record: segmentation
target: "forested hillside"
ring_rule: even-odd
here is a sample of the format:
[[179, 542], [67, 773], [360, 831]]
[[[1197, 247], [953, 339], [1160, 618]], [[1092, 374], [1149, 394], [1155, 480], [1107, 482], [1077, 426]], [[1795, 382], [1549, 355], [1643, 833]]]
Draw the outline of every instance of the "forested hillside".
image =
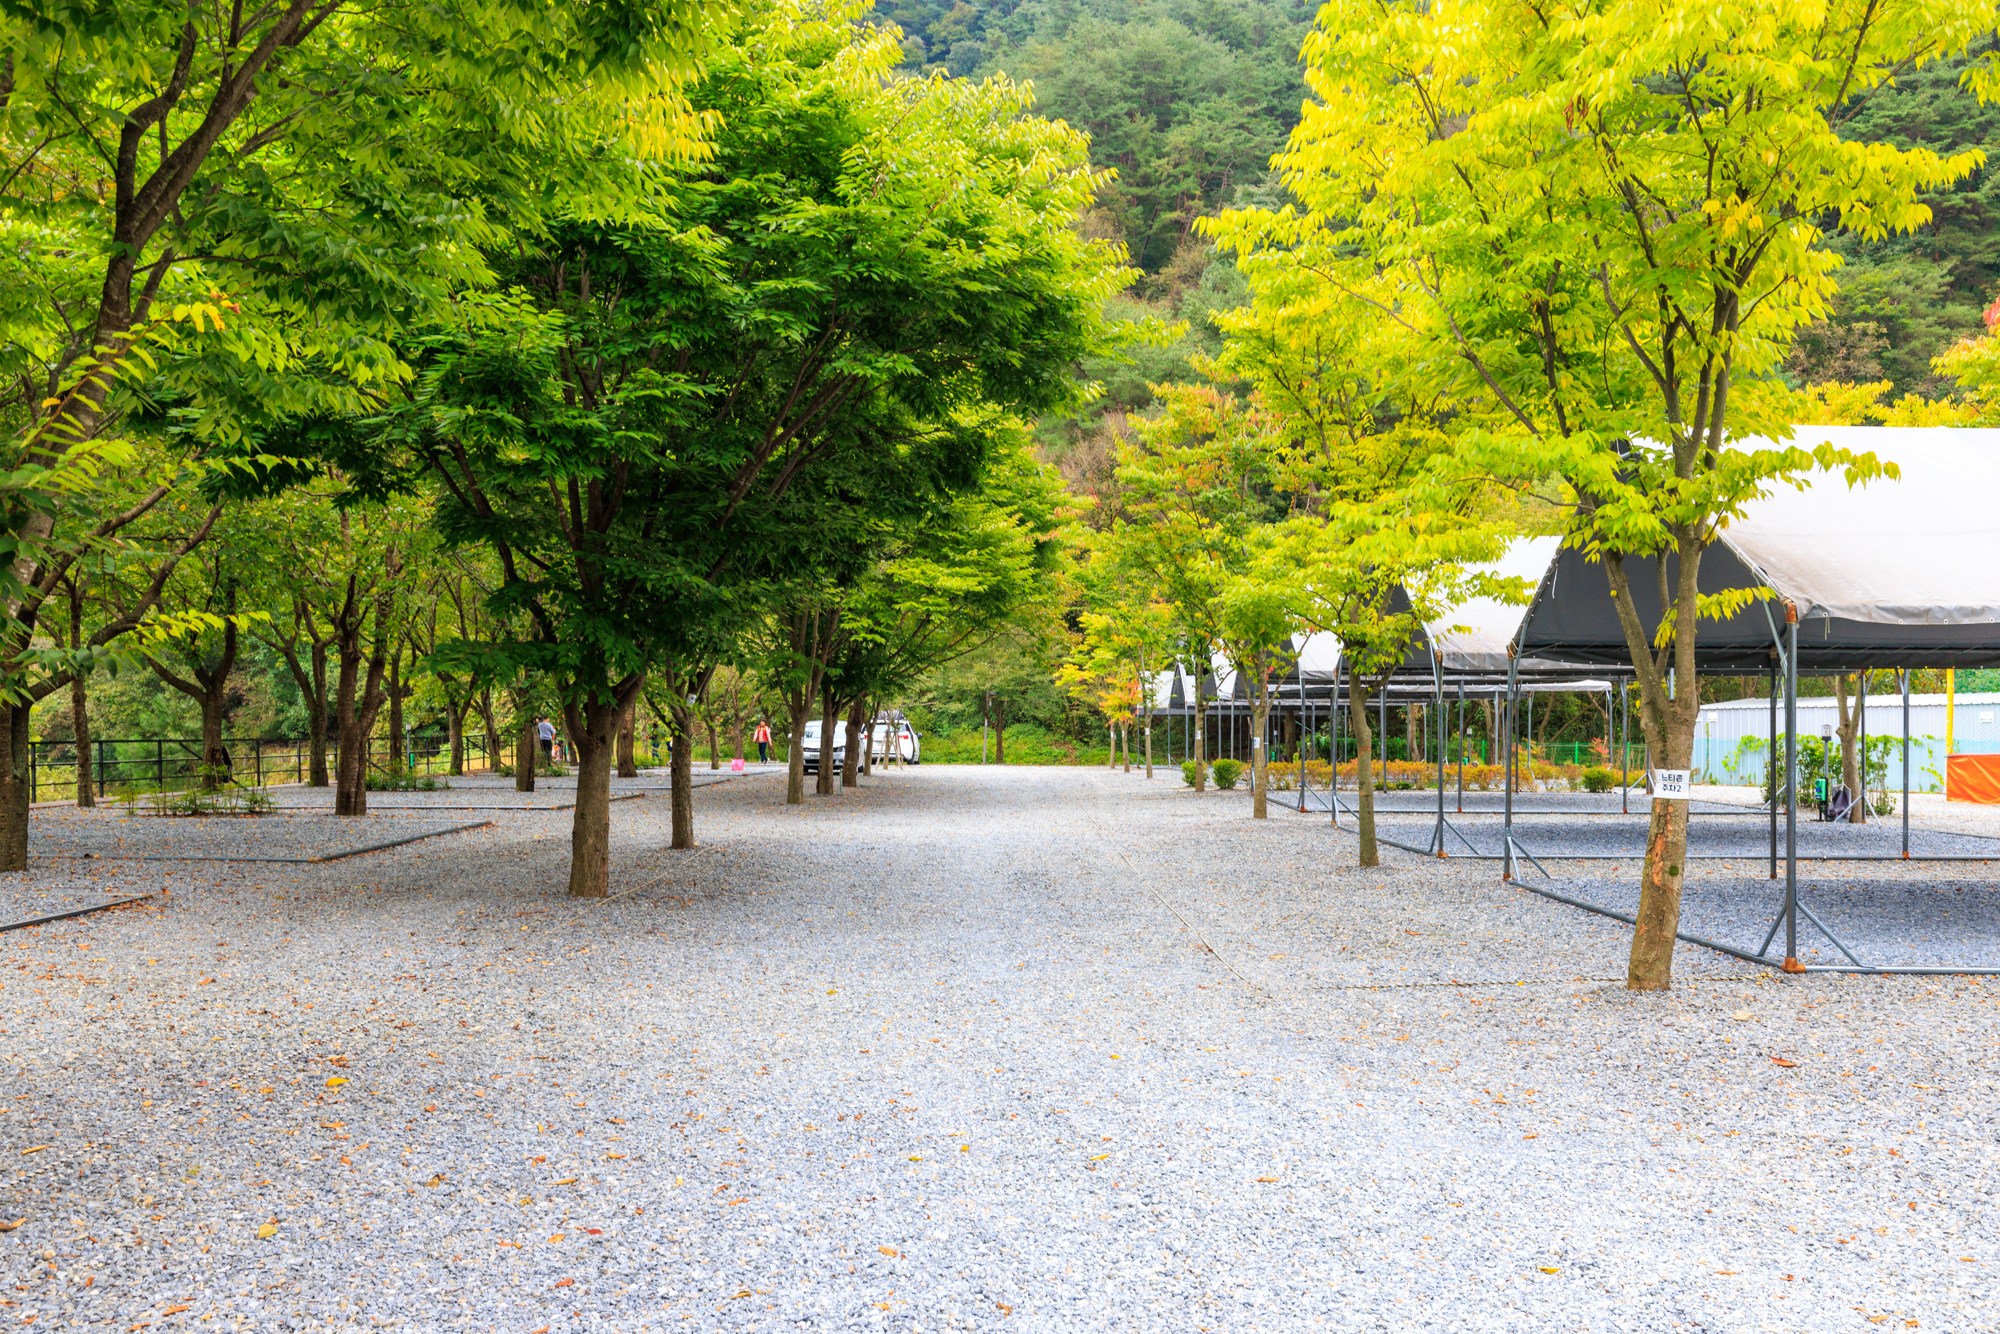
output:
[[961, 77], [1003, 72], [1035, 83], [1038, 112], [1089, 131], [1096, 165], [1117, 169], [1118, 181], [1101, 199], [1092, 226], [1128, 241], [1135, 262], [1151, 273], [1168, 266], [1196, 217], [1266, 178], [1268, 161], [1297, 121], [1304, 90], [1297, 53], [1317, 6], [1293, 0], [1174, 0], [1143, 4], [1128, 0], [954, 0], [880, 0], [875, 16], [903, 29], [907, 68], [942, 67]]
[[[1958, 185], [1924, 196], [1933, 213], [1932, 223], [1917, 232], [1868, 245], [1836, 230], [1830, 244], [1846, 260], [1839, 276], [1841, 292], [1836, 317], [1801, 338], [1786, 368], [1797, 382], [1892, 380], [1896, 398], [1909, 392], [1937, 398], [1953, 388], [1931, 371], [1930, 360], [1952, 342], [1981, 330], [1981, 311], [2000, 295], [2000, 179], [1991, 160]], [[1965, 69], [1994, 45], [1989, 39], [1981, 52], [1901, 74], [1893, 83], [1850, 101], [1839, 124], [1847, 139], [1883, 142], [1904, 148], [1923, 146], [1948, 155], [1977, 149], [1992, 156], [2000, 142], [2000, 105], [1982, 105], [1959, 85]]]

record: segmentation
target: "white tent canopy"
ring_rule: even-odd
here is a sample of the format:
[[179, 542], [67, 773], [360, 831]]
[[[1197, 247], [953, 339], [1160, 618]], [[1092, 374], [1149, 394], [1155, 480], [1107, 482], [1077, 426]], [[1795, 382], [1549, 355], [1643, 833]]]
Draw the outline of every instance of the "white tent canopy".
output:
[[[1766, 589], [1798, 610], [1800, 671], [1811, 674], [1878, 668], [2000, 665], [2000, 517], [1989, 500], [2000, 481], [2000, 430], [1800, 426], [1791, 443], [1810, 449], [1826, 442], [1896, 464], [1901, 475], [1851, 489], [1838, 471], [1806, 474], [1803, 491], [1780, 483], [1769, 496], [1751, 501], [1702, 556], [1698, 582], [1704, 595], [1732, 589]], [[1517, 640], [1520, 653], [1571, 662], [1626, 663], [1631, 660], [1603, 568], [1574, 549], [1562, 549], [1543, 581]], [[1762, 599], [1727, 618], [1701, 622], [1695, 658], [1703, 674], [1772, 671], [1777, 661], [1775, 634], [1785, 624], [1781, 605]], [[1635, 611], [1648, 626], [1661, 618], [1656, 561], [1637, 557], [1625, 561]], [[1773, 442], [1746, 437], [1737, 448], [1767, 448]], [[1665, 556], [1670, 581], [1677, 561]]]
[[[1723, 531], [1722, 539], [1766, 585], [1797, 606], [1802, 620], [1829, 618], [1879, 624], [1920, 626], [2000, 623], [2000, 430], [1834, 426], [1796, 427], [1792, 443], [1808, 450], [1825, 442], [1895, 464], [1901, 476], [1850, 488], [1841, 472], [1814, 471], [1803, 490], [1781, 485]], [[1736, 443], [1741, 450], [1776, 448], [1774, 442], [1752, 437]]]

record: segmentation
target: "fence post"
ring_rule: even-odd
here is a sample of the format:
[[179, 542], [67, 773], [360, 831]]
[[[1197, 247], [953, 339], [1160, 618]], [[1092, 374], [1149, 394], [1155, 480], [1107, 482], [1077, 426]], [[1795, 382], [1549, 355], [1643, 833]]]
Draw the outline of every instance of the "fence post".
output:
[[97, 795], [103, 798], [106, 794], [106, 782], [107, 778], [104, 747], [106, 743], [100, 738], [96, 743], [97, 755]]
[[261, 738], [253, 738], [253, 754], [255, 778], [255, 785], [260, 788], [263, 786], [261, 756]]
[[31, 740], [29, 762], [30, 794], [31, 805], [38, 798], [38, 788], [36, 754], [38, 743]]

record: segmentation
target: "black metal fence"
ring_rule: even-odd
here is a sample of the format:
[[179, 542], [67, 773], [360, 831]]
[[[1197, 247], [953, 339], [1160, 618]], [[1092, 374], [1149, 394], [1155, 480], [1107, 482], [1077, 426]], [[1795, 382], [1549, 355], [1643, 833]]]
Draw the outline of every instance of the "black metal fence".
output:
[[[172, 791], [199, 787], [204, 773], [201, 738], [103, 739], [92, 740], [89, 749], [88, 776], [100, 798], [137, 790]], [[310, 739], [293, 740], [234, 737], [222, 739], [229, 781], [248, 786], [305, 782], [310, 772]], [[77, 746], [68, 740], [31, 742], [29, 768], [33, 801], [75, 799], [79, 779]], [[447, 737], [428, 733], [411, 735], [400, 753], [385, 739], [372, 739], [368, 751], [368, 769], [383, 772], [398, 767], [415, 774], [447, 773], [451, 764]], [[464, 737], [464, 765], [470, 771], [491, 767], [483, 733]], [[326, 747], [329, 776], [338, 765], [338, 742], [330, 736]]]

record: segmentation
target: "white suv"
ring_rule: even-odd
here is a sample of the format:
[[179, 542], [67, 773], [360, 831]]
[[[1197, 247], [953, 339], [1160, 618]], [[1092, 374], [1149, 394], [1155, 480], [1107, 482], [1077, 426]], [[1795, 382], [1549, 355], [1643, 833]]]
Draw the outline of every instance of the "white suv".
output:
[[[822, 723], [815, 719], [804, 724], [801, 744], [804, 772], [813, 773], [818, 772]], [[844, 765], [847, 736], [846, 723], [838, 720], [835, 724], [832, 763], [836, 767]]]
[[895, 739], [893, 753], [896, 759], [905, 764], [915, 765], [921, 763], [921, 748], [920, 737], [907, 720], [893, 721], [878, 720], [873, 726], [872, 751], [878, 762], [888, 759], [892, 753], [890, 738], [893, 728]]

